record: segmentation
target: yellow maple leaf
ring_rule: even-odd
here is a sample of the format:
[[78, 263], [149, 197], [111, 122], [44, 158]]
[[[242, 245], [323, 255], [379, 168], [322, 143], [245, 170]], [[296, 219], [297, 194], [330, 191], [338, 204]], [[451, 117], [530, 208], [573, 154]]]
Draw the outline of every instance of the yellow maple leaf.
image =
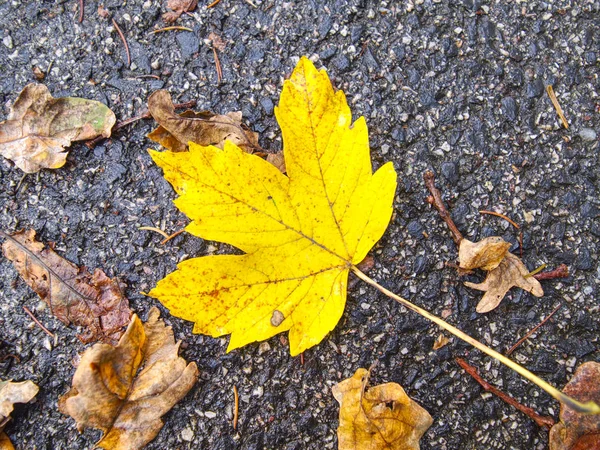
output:
[[334, 90], [325, 70], [318, 71], [308, 59], [302, 58], [284, 88], [275, 114], [282, 130], [287, 176], [259, 157], [244, 152], [228, 141], [222, 149], [190, 143], [190, 151], [181, 153], [149, 151], [179, 195], [174, 204], [192, 220], [185, 230], [205, 239], [229, 243], [244, 251], [245, 255], [219, 255], [189, 259], [179, 264], [178, 269], [159, 282], [149, 295], [160, 300], [175, 316], [195, 322], [194, 332], [208, 334], [214, 337], [231, 334], [228, 351], [288, 330], [291, 354], [296, 355], [320, 342], [337, 324], [345, 307], [348, 270], [363, 259], [383, 234], [390, 220], [397, 176], [391, 163], [385, 164], [373, 175], [370, 158], [367, 127], [363, 117], [352, 123], [352, 116], [343, 92]]

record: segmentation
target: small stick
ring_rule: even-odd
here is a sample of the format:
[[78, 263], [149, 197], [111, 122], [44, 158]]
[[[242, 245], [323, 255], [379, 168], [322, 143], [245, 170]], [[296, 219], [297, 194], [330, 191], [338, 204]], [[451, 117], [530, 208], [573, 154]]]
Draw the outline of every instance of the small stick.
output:
[[218, 79], [218, 84], [220, 84], [222, 79], [222, 70], [220, 62], [217, 51], [215, 47], [213, 47], [213, 51], [216, 68], [217, 75]]
[[140, 227], [137, 228], [140, 230], [142, 230], [153, 231], [160, 234], [166, 238], [167, 239], [169, 239], [169, 235], [167, 233], [160, 229], [156, 227], [144, 226]]
[[207, 4], [207, 9], [209, 9], [214, 7], [222, 0], [216, 0], [214, 1], [208, 5]]
[[170, 26], [162, 28], [154, 30], [149, 34], [157, 34], [157, 33], [169, 31], [174, 30], [186, 31], [193, 32], [193, 30], [187, 27], [181, 26]]
[[562, 306], [560, 303], [550, 314], [537, 325], [527, 333], [512, 346], [504, 355], [508, 356], [520, 345], [526, 340], [550, 319]]
[[83, 22], [84, 14], [84, 0], [79, 0], [80, 11], [79, 18], [79, 23], [81, 23]]
[[303, 367], [304, 365], [304, 353], [303, 351], [300, 355], [300, 362]]
[[25, 306], [23, 306], [24, 311], [28, 314], [35, 323], [47, 334], [54, 339], [55, 338], [54, 334], [49, 331], [45, 326], [41, 324], [38, 320], [29, 309]]
[[546, 262], [524, 276], [524, 278], [528, 278], [534, 276], [543, 270], [547, 267], [547, 266]]
[[560, 105], [554, 92], [552, 85], [547, 85], [546, 88], [547, 93], [560, 119], [565, 129], [569, 129], [569, 125]]
[[[149, 111], [147, 110], [141, 114], [137, 116], [127, 119], [116, 124], [112, 129], [111, 134], [122, 128], [130, 124], [140, 120], [150, 118], [152, 117]], [[196, 106], [197, 102], [196, 100], [191, 100], [191, 101], [173, 105], [175, 109], [190, 108]], [[107, 138], [103, 136], [99, 136], [94, 139], [86, 143], [86, 146], [91, 149], [96, 148], [94, 147]]]
[[511, 219], [505, 215], [494, 211], [484, 210], [480, 210], [479, 213], [482, 214], [492, 215], [503, 219], [510, 223], [513, 226], [517, 229], [520, 229], [520, 226]]
[[431, 170], [424, 173], [423, 177], [425, 184], [431, 195], [426, 198], [427, 202], [434, 206], [438, 211], [441, 217], [447, 225], [451, 232], [456, 245], [459, 246], [463, 238], [462, 235], [454, 223], [446, 208], [441, 196], [441, 192], [435, 187], [435, 175]]
[[476, 368], [470, 365], [464, 360], [460, 358], [455, 358], [455, 361], [487, 391], [488, 391], [495, 395], [505, 402], [528, 416], [535, 421], [537, 425], [541, 427], [544, 426], [549, 429], [555, 424], [554, 420], [548, 416], [542, 416], [537, 413], [531, 408], [523, 405], [509, 395], [501, 391], [484, 380], [478, 373]]
[[183, 228], [179, 230], [168, 236], [163, 240], [159, 243], [162, 245], [163, 245], [167, 242], [185, 231], [185, 228]]
[[234, 406], [233, 423], [233, 427], [235, 431], [237, 428], [238, 419], [239, 407], [239, 399], [238, 390], [236, 386], [234, 384], [233, 388], [234, 398]]
[[131, 66], [131, 58], [128, 44], [123, 33], [114, 18], [112, 20], [113, 25], [117, 31], [125, 47], [127, 58], [128, 67]]
[[558, 266], [558, 267], [551, 271], [543, 272], [533, 275], [533, 277], [539, 281], [544, 280], [548, 280], [558, 278], [565, 278], [569, 276], [569, 272], [567, 267], [564, 263]]

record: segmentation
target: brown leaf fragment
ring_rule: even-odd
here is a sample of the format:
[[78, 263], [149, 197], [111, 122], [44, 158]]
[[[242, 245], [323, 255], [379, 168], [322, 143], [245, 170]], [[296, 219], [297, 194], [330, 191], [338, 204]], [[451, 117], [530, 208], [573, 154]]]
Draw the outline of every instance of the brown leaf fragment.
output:
[[357, 370], [354, 376], [339, 383], [332, 388], [333, 395], [340, 404], [338, 435], [339, 450], [419, 450], [419, 439], [431, 425], [433, 421], [428, 412], [407, 396], [401, 386], [395, 383], [385, 383], [366, 390], [369, 372], [362, 368]]
[[5, 432], [0, 432], [0, 450], [14, 450], [14, 447]]
[[169, 0], [167, 3], [167, 7], [173, 11], [168, 12], [163, 15], [163, 20], [168, 23], [175, 22], [183, 13], [192, 11], [197, 7], [198, 0]]
[[440, 333], [434, 342], [433, 346], [433, 350], [437, 350], [447, 345], [450, 341], [444, 334]]
[[6, 381], [0, 381], [0, 434], [10, 418], [10, 414], [13, 410], [13, 405], [16, 403], [27, 403], [35, 397], [39, 390], [38, 386], [31, 381], [18, 382]]
[[476, 308], [477, 313], [486, 313], [496, 308], [510, 289], [515, 286], [525, 290], [538, 297], [543, 296], [543, 290], [540, 283], [533, 277], [525, 277], [530, 273], [521, 260], [516, 256], [508, 252], [496, 268], [488, 272], [485, 281], [478, 284], [470, 282], [464, 282], [465, 286], [486, 292]]
[[99, 341], [116, 344], [131, 316], [128, 300], [123, 294], [124, 285], [116, 279], [109, 279], [101, 269], [96, 269], [92, 274], [84, 268], [80, 268], [61, 257], [50, 248], [35, 239], [35, 231], [31, 229], [11, 234], [0, 233], [6, 240], [2, 247], [5, 257], [10, 260], [23, 279], [49, 306], [52, 313], [67, 326], [72, 323], [85, 329], [84, 333], [78, 336], [84, 343]]
[[[550, 431], [549, 440], [549, 450], [600, 450], [600, 415], [580, 414], [561, 402], [560, 411], [560, 421], [555, 424]], [[581, 402], [593, 401], [600, 402], [600, 363], [594, 362], [587, 362], [580, 365], [571, 379], [564, 388], [563, 392]]]
[[33, 83], [26, 86], [12, 106], [8, 119], [0, 124], [0, 154], [13, 161], [23, 172], [32, 173], [45, 168], [58, 168], [64, 165], [67, 153], [64, 149], [74, 141], [88, 140], [100, 136], [109, 137], [116, 118], [113, 112], [105, 105], [96, 101], [73, 97], [53, 98], [46, 86]]
[[208, 38], [211, 42], [213, 47], [220, 51], [224, 51], [226, 46], [226, 42], [217, 34], [213, 32], [211, 32], [208, 36]]
[[59, 399], [59, 409], [76, 420], [79, 431], [90, 426], [102, 430], [103, 436], [96, 445], [104, 449], [125, 450], [140, 449], [157, 436], [163, 425], [161, 417], [186, 395], [197, 381], [198, 371], [195, 363], [188, 364], [178, 354], [180, 342], [175, 342], [171, 327], [167, 327], [159, 317], [160, 311], [153, 307], [145, 324], [134, 314], [128, 328], [116, 347], [104, 344], [96, 344], [84, 353], [74, 376], [72, 389]]
[[266, 161], [272, 164], [273, 165], [283, 173], [286, 173], [285, 158], [284, 160], [283, 152], [278, 152], [276, 153], [269, 153], [266, 158]]
[[169, 150], [177, 152], [186, 150], [188, 142], [193, 142], [203, 146], [213, 145], [222, 149], [226, 140], [229, 140], [248, 153], [252, 153], [254, 149], [259, 148], [257, 133], [251, 131], [242, 124], [242, 112], [231, 112], [225, 115], [218, 115], [208, 111], [198, 112], [186, 111], [178, 116], [175, 111], [170, 94], [165, 90], [160, 90], [153, 93], [148, 100], [148, 107], [150, 113], [160, 126], [147, 136]]
[[505, 241], [500, 237], [493, 236], [484, 239], [478, 242], [474, 243], [466, 239], [462, 239], [459, 246], [459, 267], [466, 270], [481, 269], [488, 271], [496, 268], [504, 258], [510, 248], [511, 244]]

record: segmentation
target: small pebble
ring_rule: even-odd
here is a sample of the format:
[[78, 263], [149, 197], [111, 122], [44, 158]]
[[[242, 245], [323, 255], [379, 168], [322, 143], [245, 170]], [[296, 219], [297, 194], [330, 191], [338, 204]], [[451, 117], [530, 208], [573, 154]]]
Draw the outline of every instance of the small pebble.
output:
[[597, 138], [597, 134], [594, 129], [588, 128], [582, 128], [579, 132], [579, 136], [583, 141], [587, 142], [591, 142], [596, 140]]

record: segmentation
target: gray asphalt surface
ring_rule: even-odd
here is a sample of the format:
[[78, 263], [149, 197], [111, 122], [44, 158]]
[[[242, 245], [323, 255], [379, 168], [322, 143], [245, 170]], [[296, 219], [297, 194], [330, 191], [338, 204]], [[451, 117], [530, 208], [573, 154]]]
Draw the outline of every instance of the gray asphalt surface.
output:
[[[370, 275], [388, 288], [412, 300], [502, 352], [561, 303], [560, 312], [512, 355], [516, 360], [557, 387], [562, 387], [580, 362], [599, 359], [598, 318], [600, 212], [599, 189], [600, 80], [600, 1], [408, 1], [337, 0], [296, 2], [225, 0], [209, 11], [203, 6], [176, 22], [195, 31], [148, 34], [161, 25], [166, 1], [106, 1], [104, 5], [126, 34], [133, 62], [128, 68], [123, 45], [108, 19], [98, 16], [98, 1], [86, 0], [84, 23], [78, 24], [78, 1], [2, 1], [0, 5], [0, 119], [5, 119], [11, 103], [26, 84], [35, 81], [32, 66], [50, 71], [45, 80], [54, 96], [77, 96], [104, 101], [122, 120], [140, 113], [150, 92], [166, 87], [177, 101], [198, 100], [198, 108], [222, 113], [240, 109], [266, 149], [278, 151], [282, 140], [272, 112], [284, 80], [302, 54], [312, 58], [348, 96], [354, 115], [367, 117], [375, 167], [392, 160], [399, 175], [395, 213], [386, 235], [371, 253], [376, 264]], [[435, 418], [422, 441], [422, 449], [544, 449], [548, 432], [498, 399], [487, 394], [455, 364], [454, 357], [464, 357], [484, 372], [485, 378], [543, 415], [558, 416], [559, 404], [514, 373], [457, 340], [435, 352], [431, 347], [440, 330], [361, 283], [350, 289], [344, 318], [324, 342], [304, 354], [305, 365], [289, 355], [285, 339], [276, 338], [225, 355], [226, 341], [191, 334], [192, 325], [162, 313], [183, 343], [181, 355], [200, 366], [200, 380], [186, 398], [164, 417], [165, 426], [149, 449], [335, 449], [338, 408], [330, 386], [377, 361], [372, 382], [396, 381]], [[59, 253], [80, 266], [99, 267], [125, 281], [132, 307], [143, 319], [155, 301], [141, 296], [183, 259], [209, 253], [230, 253], [232, 248], [183, 234], [161, 247], [159, 235], [137, 228], [154, 225], [172, 233], [188, 223], [172, 204], [173, 191], [146, 152], [151, 119], [129, 126], [95, 149], [74, 144], [64, 168], [25, 176], [11, 162], [0, 158], [0, 228], [9, 232], [32, 226], [43, 242], [54, 242]], [[0, 379], [34, 380], [41, 387], [35, 403], [18, 406], [6, 431], [18, 449], [90, 449], [100, 434], [94, 430], [78, 434], [73, 420], [57, 411], [57, 398], [67, 391], [75, 370], [71, 361], [86, 347], [76, 339], [76, 331], [57, 322], [6, 260], [0, 257]], [[513, 289], [497, 310], [481, 316], [474, 311], [481, 293], [463, 287], [463, 280], [480, 281], [481, 273], [462, 278], [444, 263], [456, 261], [457, 250], [436, 212], [426, 204], [422, 173], [433, 168], [460, 230], [472, 240], [495, 234], [515, 243], [511, 251], [518, 253], [518, 233], [502, 220], [479, 214], [478, 209], [502, 211], [523, 225], [523, 258], [530, 270], [545, 262], [551, 268], [566, 262], [573, 276], [561, 281], [543, 282], [545, 297], [539, 299]], [[220, 56], [224, 80], [218, 86], [212, 50], [206, 38], [214, 31], [228, 43]], [[564, 130], [544, 89], [552, 84], [571, 127]], [[24, 313], [24, 304], [59, 338], [56, 346]], [[234, 384], [240, 391], [240, 418], [237, 432], [231, 426]]]

